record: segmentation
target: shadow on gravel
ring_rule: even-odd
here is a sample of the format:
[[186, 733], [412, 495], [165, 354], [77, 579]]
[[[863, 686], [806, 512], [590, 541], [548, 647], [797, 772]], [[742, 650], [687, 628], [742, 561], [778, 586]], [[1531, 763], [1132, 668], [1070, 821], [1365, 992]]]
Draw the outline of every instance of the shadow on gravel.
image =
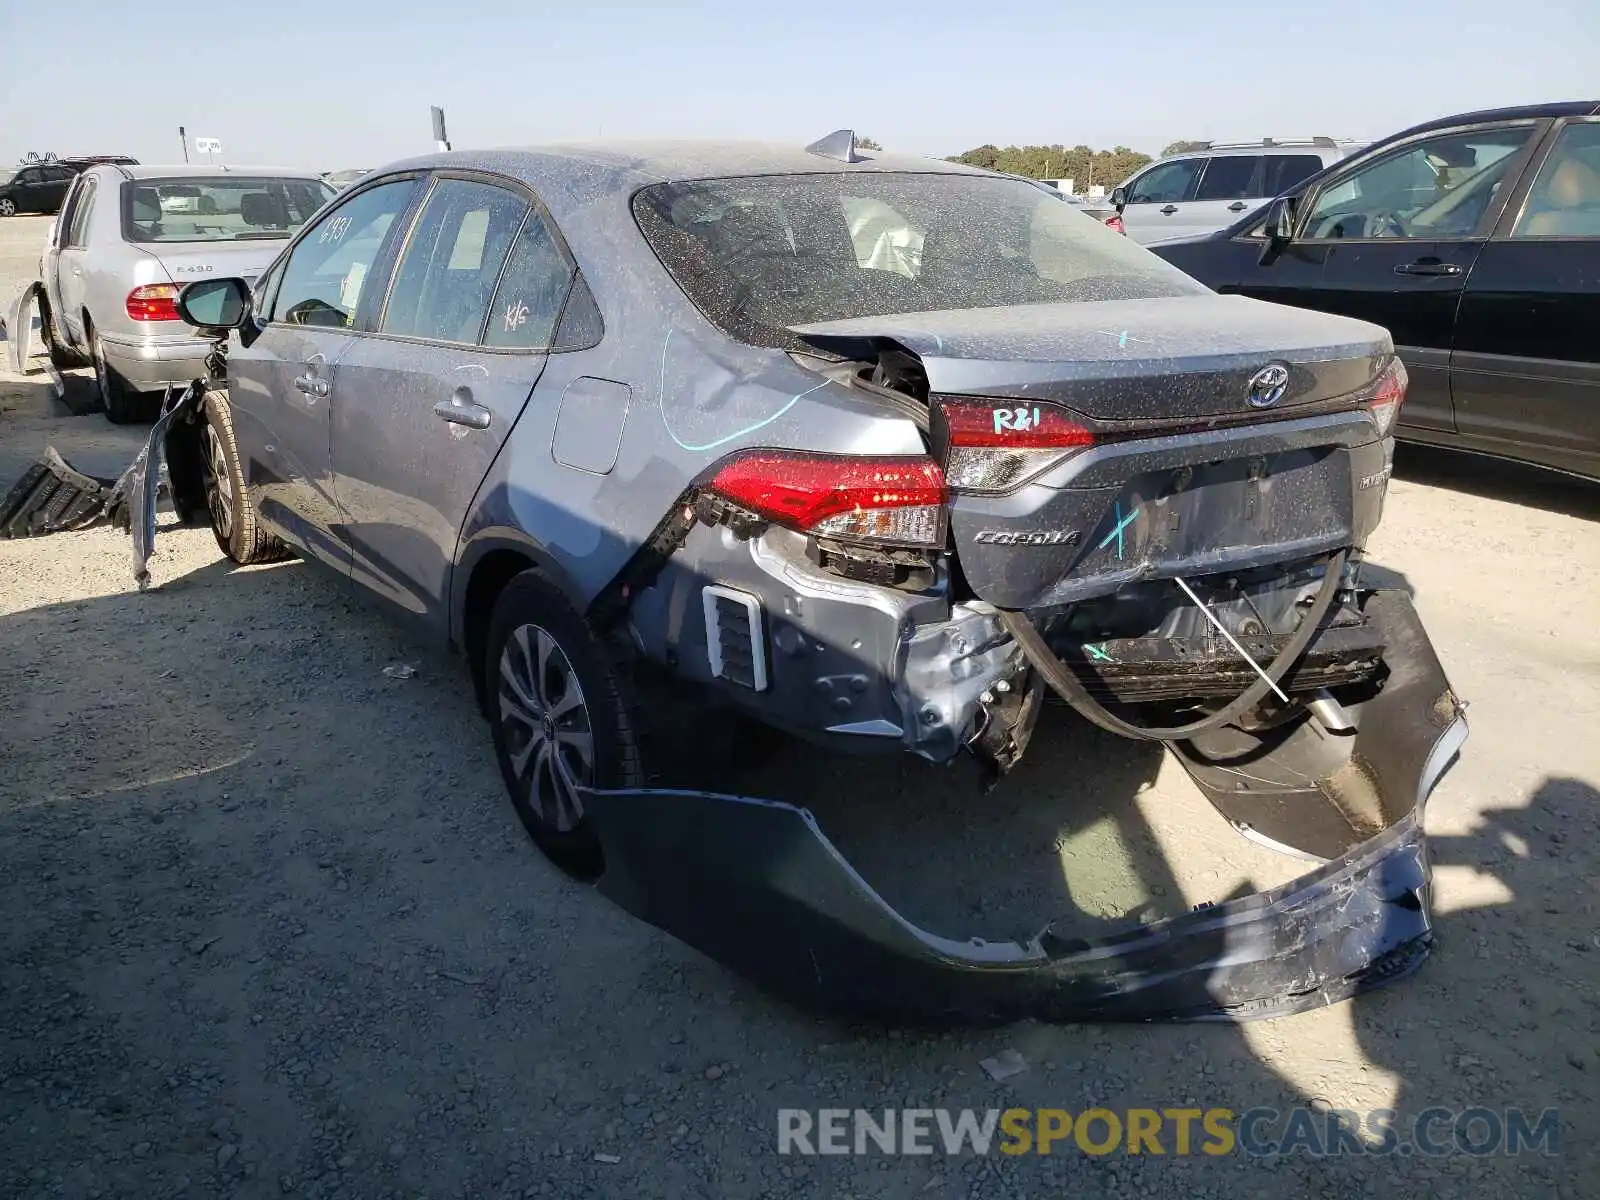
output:
[[1583, 519], [1600, 521], [1600, 483], [1503, 459], [1415, 444], [1401, 444], [1396, 448], [1395, 476], [1409, 482], [1450, 489]]
[[[1355, 1195], [1359, 1162], [1229, 1156], [1087, 1155], [1067, 1141], [1052, 1156], [778, 1158], [777, 1109], [834, 1107], [1283, 1108], [1307, 1101], [1229, 1025], [913, 1032], [813, 1018], [782, 1005], [555, 872], [528, 845], [506, 801], [463, 668], [418, 646], [300, 563], [240, 571], [218, 561], [142, 595], [122, 593], [0, 616], [0, 842], [7, 856], [0, 877], [0, 1190], [19, 1195], [381, 1196], [910, 1196]], [[939, 925], [990, 924], [1008, 932], [1044, 897], [1092, 926], [1139, 903], [1183, 905], [1177, 879], [1131, 799], [1160, 763], [1148, 747], [1100, 735], [1051, 710], [1024, 768], [987, 798], [958, 769], [941, 773], [907, 760], [839, 761], [787, 746], [756, 773], [808, 803], [890, 898]], [[1457, 1037], [1462, 1006], [1514, 1002], [1456, 991], [1472, 942], [1456, 915], [1442, 920], [1445, 953], [1415, 980], [1350, 1008], [1374, 1069], [1397, 1073], [1465, 1045], [1482, 1061], [1483, 1033]], [[1541, 799], [1559, 810], [1563, 838], [1596, 797], [1571, 781], [1447, 853], [1471, 858], [1506, 879], [1513, 900], [1490, 915], [1536, 970], [1569, 956], [1555, 942], [1593, 932], [1579, 913], [1538, 916], [1521, 891], [1549, 884], [1546, 861], [1503, 859], [1504, 833], [1533, 844]], [[1001, 1084], [985, 1079], [977, 1061], [1009, 1046], [1023, 1050], [1030, 1070]], [[1392, 1159], [1371, 1167], [1378, 1194], [1422, 1194]], [[396, 660], [420, 667], [408, 681], [381, 675]], [[1064, 881], [1064, 853], [1086, 872]], [[1573, 1019], [1566, 1008], [1523, 1019]]]

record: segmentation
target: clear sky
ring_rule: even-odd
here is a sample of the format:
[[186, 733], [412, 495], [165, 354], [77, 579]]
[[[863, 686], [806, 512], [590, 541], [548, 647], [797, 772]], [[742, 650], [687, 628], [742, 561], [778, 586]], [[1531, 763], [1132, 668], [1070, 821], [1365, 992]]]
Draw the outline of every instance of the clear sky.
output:
[[444, 106], [455, 148], [607, 137], [756, 137], [800, 142], [848, 125], [898, 151], [944, 155], [985, 143], [1125, 144], [1152, 153], [1179, 138], [1315, 135], [1378, 137], [1421, 119], [1487, 106], [1600, 96], [1600, 0], [1332, 0], [1328, 2], [1156, 0], [816, 1], [779, 7], [711, 0], [693, 6], [422, 0], [270, 0], [262, 3], [149, 4], [128, 0], [0, 0], [0, 165], [12, 165], [25, 151], [131, 154], [149, 163], [180, 160], [177, 128], [222, 139], [225, 160], [315, 167], [370, 166], [431, 148], [429, 105]]

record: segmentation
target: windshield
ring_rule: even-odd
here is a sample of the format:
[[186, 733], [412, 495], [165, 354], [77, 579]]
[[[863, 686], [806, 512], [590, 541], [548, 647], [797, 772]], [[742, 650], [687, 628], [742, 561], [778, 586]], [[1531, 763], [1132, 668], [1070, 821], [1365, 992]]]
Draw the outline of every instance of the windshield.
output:
[[123, 231], [126, 241], [143, 244], [156, 243], [286, 239], [303, 225], [336, 191], [320, 180], [311, 178], [230, 177], [156, 178], [127, 181], [122, 186]]
[[636, 195], [633, 206], [645, 237], [691, 300], [725, 331], [744, 340], [781, 347], [795, 342], [786, 327], [823, 321], [914, 312], [1080, 301], [1120, 300], [1203, 293], [1204, 287], [1148, 251], [1027, 182], [985, 176], [863, 172], [723, 179], [651, 186]]

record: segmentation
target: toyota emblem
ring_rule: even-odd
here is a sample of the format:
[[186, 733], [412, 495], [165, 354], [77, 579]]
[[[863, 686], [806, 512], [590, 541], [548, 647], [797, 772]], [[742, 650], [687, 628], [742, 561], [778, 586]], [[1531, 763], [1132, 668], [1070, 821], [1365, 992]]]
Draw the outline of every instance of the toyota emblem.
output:
[[1260, 409], [1269, 408], [1278, 402], [1286, 393], [1289, 380], [1289, 373], [1287, 367], [1277, 364], [1272, 364], [1256, 372], [1249, 381], [1247, 402], [1250, 407]]

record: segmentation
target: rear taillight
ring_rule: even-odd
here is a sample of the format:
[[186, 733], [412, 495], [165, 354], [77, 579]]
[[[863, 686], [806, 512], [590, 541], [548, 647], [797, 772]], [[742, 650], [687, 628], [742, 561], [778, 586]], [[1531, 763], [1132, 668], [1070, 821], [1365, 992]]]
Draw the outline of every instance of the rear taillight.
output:
[[1374, 425], [1380, 436], [1387, 436], [1392, 432], [1408, 388], [1408, 374], [1400, 360], [1396, 357], [1379, 377], [1372, 390], [1372, 397], [1368, 402], [1368, 408]]
[[1051, 405], [943, 397], [938, 402], [944, 425], [945, 476], [951, 488], [966, 491], [1002, 491], [1018, 484], [1056, 462], [1095, 443], [1095, 433], [1062, 410]]
[[153, 284], [136, 288], [128, 294], [125, 304], [127, 314], [130, 319], [142, 322], [165, 321], [176, 321], [181, 319], [177, 310], [176, 301], [181, 289], [177, 284]]
[[941, 547], [944, 543], [946, 490], [943, 473], [937, 463], [925, 456], [836, 456], [761, 449], [739, 456], [721, 465], [706, 486], [709, 491], [772, 522], [817, 536], [882, 544]]
[[1104, 223], [1107, 227], [1120, 234], [1126, 235], [1126, 229], [1122, 218], [1119, 214], [1107, 218]]

